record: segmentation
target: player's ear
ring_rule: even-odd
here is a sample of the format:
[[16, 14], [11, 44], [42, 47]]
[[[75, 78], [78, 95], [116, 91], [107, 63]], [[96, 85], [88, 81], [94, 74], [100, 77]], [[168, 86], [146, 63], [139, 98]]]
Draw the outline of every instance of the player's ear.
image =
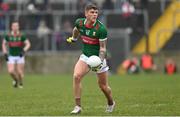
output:
[[85, 11], [85, 17], [89, 16], [88, 15], [88, 11], [86, 9]]
[[85, 10], [85, 17], [87, 17], [87, 14]]

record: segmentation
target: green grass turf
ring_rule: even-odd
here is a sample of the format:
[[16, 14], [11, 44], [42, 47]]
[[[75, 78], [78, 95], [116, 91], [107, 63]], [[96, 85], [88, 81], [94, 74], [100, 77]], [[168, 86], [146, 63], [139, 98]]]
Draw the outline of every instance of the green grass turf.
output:
[[[163, 116], [180, 115], [180, 75], [167, 76], [165, 75], [152, 74], [144, 75], [146, 74], [136, 75], [111, 75], [109, 78], [109, 83], [112, 89], [114, 98], [116, 102], [116, 107], [114, 112], [110, 114], [105, 113], [106, 101], [103, 94], [99, 89], [97, 83], [97, 79], [94, 74], [90, 74], [83, 79], [82, 107], [83, 109], [81, 116], [92, 116], [90, 115], [99, 116], [128, 116], [126, 115], [132, 116], [136, 115], [137, 116], [141, 115], [146, 116], [162, 115]], [[12, 87], [12, 81], [8, 74], [0, 74], [0, 116], [10, 115], [22, 115], [41, 116], [45, 115], [50, 116], [71, 116], [70, 113], [73, 108], [74, 104], [72, 89], [72, 79], [71, 75], [34, 75], [26, 75], [24, 82], [24, 89], [16, 89]]]

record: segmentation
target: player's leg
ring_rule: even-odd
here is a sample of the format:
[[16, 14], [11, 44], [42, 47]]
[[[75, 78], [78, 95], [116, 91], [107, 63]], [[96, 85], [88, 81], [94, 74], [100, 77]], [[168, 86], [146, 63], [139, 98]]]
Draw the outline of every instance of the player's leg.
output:
[[10, 56], [7, 58], [9, 59], [7, 63], [7, 66], [8, 72], [11, 76], [13, 80], [13, 85], [14, 87], [18, 87], [18, 76], [16, 72], [16, 57]]
[[8, 72], [11, 76], [13, 80], [13, 85], [14, 87], [18, 87], [18, 77], [16, 73], [15, 64], [16, 63], [9, 63], [7, 64]]
[[24, 74], [24, 70], [25, 62], [24, 57], [19, 57], [17, 61], [17, 65], [16, 68], [17, 66], [17, 71], [19, 84], [19, 88], [23, 88], [23, 84]]
[[112, 105], [113, 103], [113, 101], [111, 89], [108, 84], [107, 78], [108, 78], [107, 72], [102, 72], [104, 73], [97, 73], [98, 79], [98, 84], [100, 88], [106, 97], [107, 99], [108, 105]]
[[106, 96], [108, 105], [107, 104], [106, 112], [112, 112], [114, 108], [115, 104], [115, 102], [113, 100], [112, 96], [112, 92], [110, 86], [108, 84], [108, 80], [107, 82], [108, 77], [107, 70], [106, 72], [98, 73], [97, 72], [98, 79], [98, 83], [101, 90], [104, 94]]
[[75, 103], [76, 105], [74, 109], [71, 113], [75, 114], [80, 112], [81, 110], [81, 87], [82, 89], [81, 85], [81, 81], [84, 75], [88, 73], [89, 69], [88, 65], [83, 61], [79, 59], [76, 64], [74, 69], [73, 80], [73, 85], [74, 95]]
[[24, 64], [17, 64], [17, 71], [19, 84], [19, 88], [23, 88], [23, 84], [24, 74]]

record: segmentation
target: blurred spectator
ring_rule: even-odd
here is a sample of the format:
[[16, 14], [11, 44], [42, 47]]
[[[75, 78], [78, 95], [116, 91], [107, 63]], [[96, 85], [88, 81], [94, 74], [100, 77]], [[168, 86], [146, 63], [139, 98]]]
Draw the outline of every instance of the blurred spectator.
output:
[[27, 10], [32, 13], [36, 13], [37, 11], [37, 9], [36, 9], [34, 4], [32, 3], [30, 3], [29, 5], [28, 3]]
[[102, 4], [102, 9], [105, 10], [113, 10], [114, 8], [114, 4], [112, 0], [104, 0], [104, 2]]
[[133, 59], [126, 59], [122, 64], [123, 69], [127, 72], [126, 73], [130, 74], [134, 74], [139, 73], [139, 67], [138, 63], [139, 63], [137, 58], [135, 57], [131, 58]]
[[43, 20], [41, 20], [38, 27], [37, 32], [38, 38], [43, 38], [47, 36], [51, 33], [51, 31], [48, 26], [47, 26], [45, 21]]
[[67, 44], [66, 39], [67, 37], [71, 36], [73, 28], [71, 22], [69, 20], [65, 20], [62, 24], [63, 24], [61, 28], [59, 25], [55, 26], [55, 30], [53, 34], [53, 38], [56, 43], [56, 48], [59, 50], [66, 49]]
[[171, 75], [177, 72], [177, 67], [175, 62], [172, 58], [168, 58], [170, 59], [167, 59], [165, 63], [164, 70], [166, 74]]
[[68, 20], [66, 20], [63, 24], [63, 31], [68, 38], [72, 33], [72, 29], [73, 30], [71, 22]]
[[[33, 29], [37, 29], [37, 27], [39, 24], [41, 20], [49, 20], [50, 16], [48, 15], [51, 15], [47, 13], [50, 13], [46, 11], [50, 11], [51, 10], [49, 2], [49, 0], [30, 0], [27, 5], [27, 10], [31, 13], [32, 13], [33, 16], [30, 16], [27, 20], [33, 19], [30, 21], [33, 21], [35, 18], [35, 22], [33, 23], [34, 25]], [[47, 12], [45, 13], [47, 14], [42, 14], [43, 12]], [[32, 22], [30, 23], [32, 24]]]
[[122, 14], [124, 18], [130, 17], [135, 11], [134, 5], [128, 1], [124, 1], [122, 5]]
[[5, 23], [6, 25], [5, 21], [6, 23], [5, 16], [6, 12], [9, 10], [9, 4], [4, 2], [2, 1], [4, 0], [0, 0], [0, 13], [1, 11], [0, 16], [0, 30], [5, 30]]
[[[54, 49], [58, 49], [59, 51], [61, 43], [64, 41], [63, 38], [63, 36], [61, 32], [60, 27], [61, 26], [57, 25], [55, 26], [55, 30], [52, 36], [53, 42], [55, 42], [55, 46], [56, 48]], [[52, 47], [53, 47], [53, 46], [52, 45]]]
[[34, 10], [41, 11], [45, 11], [50, 10], [49, 0], [30, 0], [30, 2], [29, 2], [27, 7], [29, 11], [30, 10]]
[[0, 0], [0, 4], [1, 10], [5, 12], [9, 10], [9, 4], [4, 2], [2, 1], [4, 0]]
[[148, 53], [146, 53], [141, 56], [140, 65], [143, 71], [144, 70], [145, 72], [149, 72], [155, 70], [156, 70], [156, 65], [154, 63], [153, 57]]
[[38, 26], [37, 33], [38, 38], [41, 39], [42, 44], [41, 42], [40, 45], [41, 46], [42, 46], [44, 51], [47, 51], [49, 48], [51, 44], [50, 42], [51, 38], [50, 39], [51, 30], [47, 25], [45, 21], [43, 20], [41, 20]]

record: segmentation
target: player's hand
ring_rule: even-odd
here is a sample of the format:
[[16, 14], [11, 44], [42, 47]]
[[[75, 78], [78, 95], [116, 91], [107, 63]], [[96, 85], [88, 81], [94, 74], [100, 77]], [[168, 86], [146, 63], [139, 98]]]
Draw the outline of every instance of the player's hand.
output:
[[19, 56], [22, 57], [25, 55], [25, 51], [23, 49]]
[[72, 43], [77, 41], [77, 39], [72, 38], [74, 37], [70, 37], [66, 39], [67, 43]]
[[100, 65], [96, 67], [92, 67], [91, 70], [95, 72], [99, 71], [102, 67], [103, 65], [103, 63], [100, 64]]
[[10, 60], [8, 58], [8, 54], [4, 54], [4, 57], [6, 61]]

